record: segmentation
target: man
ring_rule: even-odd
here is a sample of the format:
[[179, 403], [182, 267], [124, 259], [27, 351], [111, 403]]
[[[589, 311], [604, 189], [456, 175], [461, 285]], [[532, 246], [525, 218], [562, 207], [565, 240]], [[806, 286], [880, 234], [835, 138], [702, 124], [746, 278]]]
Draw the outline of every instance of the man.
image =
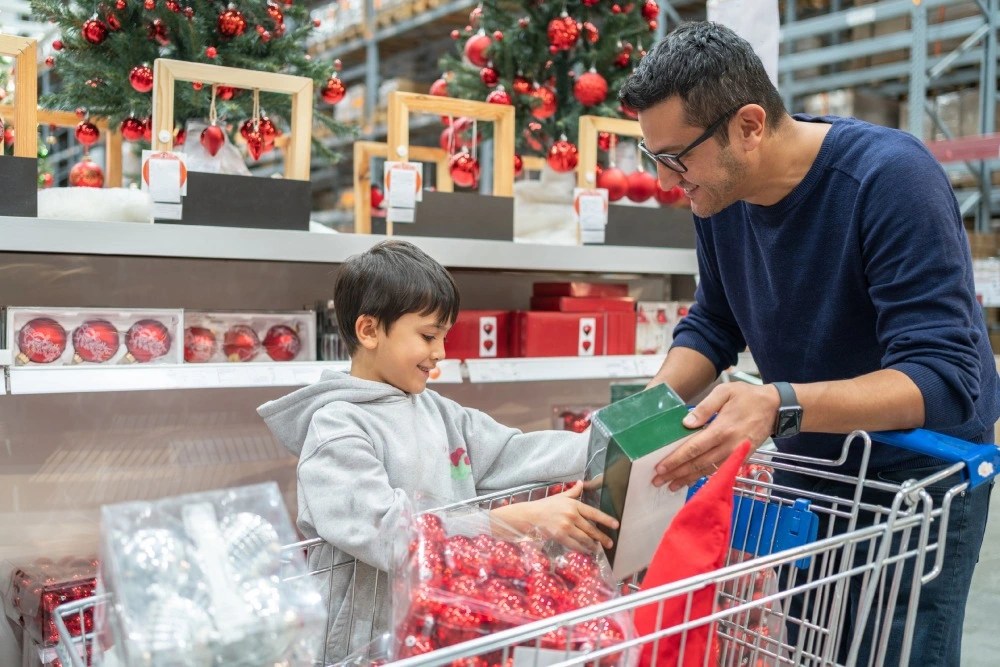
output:
[[[700, 277], [695, 304], [675, 332], [674, 344], [654, 381], [667, 382], [687, 400], [702, 392], [748, 345], [766, 382], [762, 387], [735, 382], [718, 386], [692, 411], [685, 423], [692, 428], [712, 423], [659, 464], [654, 482], [677, 488], [711, 472], [746, 437], [757, 447], [773, 434], [780, 451], [836, 460], [845, 434], [857, 429], [873, 431], [922, 427], [974, 442], [991, 443], [1000, 408], [997, 374], [982, 312], [975, 299], [970, 254], [957, 203], [944, 172], [921, 143], [909, 134], [849, 119], [790, 116], [750, 45], [724, 26], [701, 22], [681, 25], [650, 51], [620, 91], [621, 103], [637, 111], [646, 155], [656, 161], [661, 187], [682, 186], [695, 216]], [[985, 528], [990, 486], [984, 486], [954, 499], [946, 548], [948, 573], [923, 588], [911, 663], [915, 665], [958, 665], [965, 603]], [[942, 461], [874, 444], [866, 475], [892, 481], [923, 477], [942, 467]], [[813, 478], [779, 475], [778, 482], [830, 493]], [[841, 471], [856, 474], [861, 466], [859, 449], [854, 447]]]

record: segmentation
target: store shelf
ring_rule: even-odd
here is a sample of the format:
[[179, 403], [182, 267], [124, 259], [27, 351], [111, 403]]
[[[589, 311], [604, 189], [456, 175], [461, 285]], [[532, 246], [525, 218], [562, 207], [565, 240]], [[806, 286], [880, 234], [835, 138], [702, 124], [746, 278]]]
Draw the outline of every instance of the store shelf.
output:
[[661, 366], [663, 359], [661, 355], [628, 355], [622, 356], [510, 358], [504, 359], [471, 359], [466, 361], [469, 381], [473, 383], [488, 383], [565, 380], [643, 378], [652, 377]]
[[[161, 224], [68, 221], [10, 217], [0, 219], [0, 252], [202, 258], [207, 259], [337, 263], [366, 250], [385, 238], [377, 235], [338, 234], [316, 234], [305, 232]], [[401, 238], [416, 243], [444, 265], [453, 268], [523, 271], [644, 274], [697, 274], [695, 250], [614, 246], [558, 246], [447, 238]]]

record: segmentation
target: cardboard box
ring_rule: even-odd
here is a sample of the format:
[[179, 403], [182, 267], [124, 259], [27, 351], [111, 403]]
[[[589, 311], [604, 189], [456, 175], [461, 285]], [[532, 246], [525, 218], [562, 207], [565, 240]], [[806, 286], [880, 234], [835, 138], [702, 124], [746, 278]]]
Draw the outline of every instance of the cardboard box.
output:
[[181, 220], [154, 220], [159, 224], [175, 224], [308, 231], [311, 211], [311, 183], [307, 181], [281, 178], [267, 178], [190, 171], [188, 175], [188, 194], [182, 197], [183, 212]]
[[512, 356], [525, 357], [588, 356], [635, 354], [635, 312], [591, 312], [569, 313], [545, 311], [517, 311], [515, 315], [515, 324], [512, 339]]
[[533, 290], [532, 295], [538, 297], [545, 296], [552, 297], [556, 296], [579, 297], [610, 298], [628, 297], [628, 284], [577, 282], [542, 282], [533, 284]]
[[22, 217], [37, 217], [38, 177], [38, 161], [34, 158], [30, 158], [7, 156], [0, 155], [0, 183], [3, 183], [3, 192], [0, 196], [0, 215]]
[[496, 310], [462, 310], [446, 337], [445, 347], [447, 357], [457, 359], [503, 358], [511, 356], [511, 331], [513, 316], [512, 311]]
[[604, 298], [582, 297], [552, 297], [532, 296], [531, 303], [531, 310], [568, 312], [605, 311], [612, 311], [631, 312], [635, 310], [635, 300], [630, 297], [610, 297]]
[[687, 488], [671, 492], [666, 486], [654, 487], [651, 482], [656, 464], [694, 433], [680, 423], [688, 413], [687, 407], [678, 395], [666, 385], [661, 384], [613, 403], [593, 414], [588, 453], [584, 501], [619, 520], [619, 529], [607, 531], [615, 546], [606, 551], [616, 580], [621, 580], [647, 567], [665, 531], [686, 500]]

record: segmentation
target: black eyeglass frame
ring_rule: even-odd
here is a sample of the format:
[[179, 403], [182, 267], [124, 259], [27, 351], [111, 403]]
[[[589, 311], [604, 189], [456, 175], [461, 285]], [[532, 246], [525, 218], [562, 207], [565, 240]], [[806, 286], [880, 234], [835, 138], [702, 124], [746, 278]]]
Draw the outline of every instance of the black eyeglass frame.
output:
[[671, 170], [678, 173], [685, 173], [689, 170], [680, 159], [686, 154], [710, 138], [738, 111], [745, 105], [741, 105], [729, 111], [714, 122], [695, 140], [679, 152], [654, 154], [645, 144], [644, 138], [638, 142], [639, 149], [644, 155]]

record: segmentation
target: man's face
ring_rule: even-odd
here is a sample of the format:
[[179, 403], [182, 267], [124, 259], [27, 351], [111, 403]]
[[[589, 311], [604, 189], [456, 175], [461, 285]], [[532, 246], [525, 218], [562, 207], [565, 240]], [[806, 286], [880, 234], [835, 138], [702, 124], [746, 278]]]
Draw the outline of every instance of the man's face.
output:
[[[719, 128], [714, 136], [699, 144], [681, 158], [688, 171], [680, 174], [657, 162], [657, 172], [661, 187], [666, 190], [678, 185], [683, 188], [690, 202], [693, 213], [700, 217], [707, 217], [715, 214], [741, 199], [741, 193], [745, 187], [747, 168], [738, 158], [731, 143], [723, 148], [716, 138], [723, 133], [728, 134], [733, 123], [732, 118]], [[672, 97], [638, 114], [638, 118], [646, 146], [654, 153], [679, 153], [698, 138], [707, 128], [691, 126], [685, 121], [682, 102], [679, 97]]]

